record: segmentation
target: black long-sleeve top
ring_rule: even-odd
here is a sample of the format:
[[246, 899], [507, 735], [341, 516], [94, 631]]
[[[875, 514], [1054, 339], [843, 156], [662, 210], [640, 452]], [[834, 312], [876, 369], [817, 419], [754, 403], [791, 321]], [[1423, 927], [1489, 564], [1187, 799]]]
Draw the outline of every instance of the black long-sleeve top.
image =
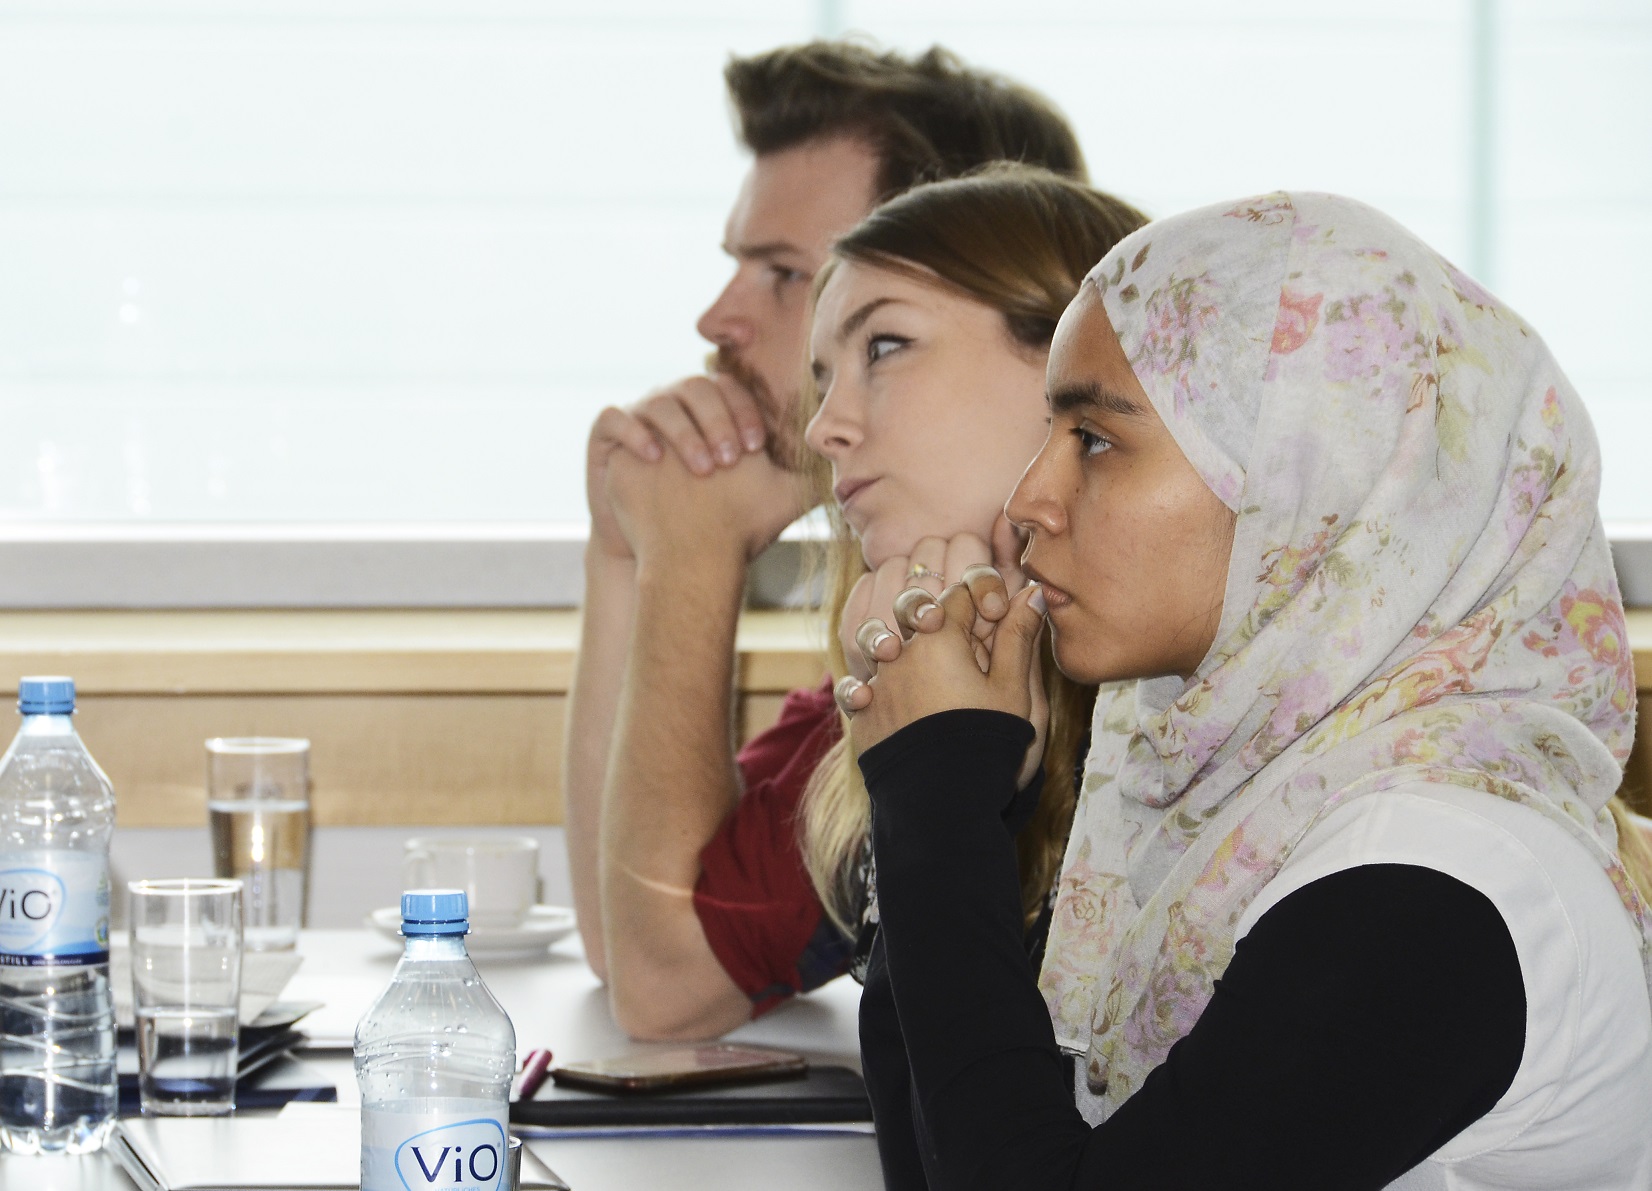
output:
[[890, 1189], [1063, 1188], [1129, 1191], [1139, 1188], [1380, 1188], [1417, 1164], [1494, 1106], [1513, 1081], [1524, 1049], [1526, 1000], [1518, 956], [1504, 920], [1483, 893], [1436, 870], [1406, 865], [1366, 865], [1326, 876], [1287, 896], [1261, 916], [1241, 943], [1200, 1019], [1131, 1098], [1100, 1126], [1090, 1127], [1075, 1108], [1069, 1064], [1060, 1053], [1024, 945], [1013, 834], [1040, 782], [1018, 796], [1014, 779], [1033, 734], [1027, 722], [996, 711], [956, 710], [918, 720], [866, 752], [860, 762], [870, 794], [881, 920], [861, 1004], [861, 1047], [886, 1182]]

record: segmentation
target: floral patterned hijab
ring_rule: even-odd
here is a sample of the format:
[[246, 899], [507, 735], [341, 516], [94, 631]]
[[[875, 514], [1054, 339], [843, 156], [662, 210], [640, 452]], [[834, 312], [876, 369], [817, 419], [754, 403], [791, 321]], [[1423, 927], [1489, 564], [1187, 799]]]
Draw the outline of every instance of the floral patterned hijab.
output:
[[1233, 953], [1235, 923], [1307, 830], [1346, 801], [1419, 780], [1475, 787], [1527, 805], [1569, 830], [1607, 872], [1646, 939], [1652, 920], [1619, 861], [1609, 802], [1632, 742], [1635, 685], [1622, 608], [1597, 507], [1600, 454], [1581, 402], [1541, 340], [1519, 317], [1404, 229], [1369, 207], [1329, 194], [1279, 193], [1155, 222], [1126, 238], [1089, 274], [1136, 375], [1187, 458], [1237, 517], [1221, 622], [1212, 648], [1191, 681], [1169, 678], [1124, 685], [1098, 703], [1083, 788], [1059, 888], [1041, 983], [1063, 1048], [1089, 1055], [1087, 1117], [1102, 1118], [1130, 1096], [1200, 1016]]

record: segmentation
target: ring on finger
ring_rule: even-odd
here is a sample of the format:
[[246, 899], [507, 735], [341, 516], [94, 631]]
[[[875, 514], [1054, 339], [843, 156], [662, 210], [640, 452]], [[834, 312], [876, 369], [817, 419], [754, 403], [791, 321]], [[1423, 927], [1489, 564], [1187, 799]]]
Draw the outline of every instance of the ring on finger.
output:
[[913, 563], [907, 575], [908, 579], [933, 578], [945, 584], [946, 576], [941, 572], [932, 569], [921, 563]]

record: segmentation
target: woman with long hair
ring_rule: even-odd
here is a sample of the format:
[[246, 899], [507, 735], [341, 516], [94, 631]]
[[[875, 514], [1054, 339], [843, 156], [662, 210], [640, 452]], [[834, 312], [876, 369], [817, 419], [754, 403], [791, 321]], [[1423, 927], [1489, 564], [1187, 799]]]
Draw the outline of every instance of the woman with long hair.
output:
[[[1598, 505], [1600, 455], [1581, 401], [1536, 333], [1494, 297], [1384, 215], [1338, 196], [1281, 193], [1183, 214], [1133, 233], [1097, 265], [1055, 335], [1047, 384], [1051, 434], [1006, 509], [1030, 535], [1022, 593], [984, 574], [902, 603], [903, 642], [883, 642], [874, 677], [841, 693], [871, 799], [887, 992], [863, 997], [862, 1022], [894, 1020], [893, 1053], [867, 1063], [891, 1187], [1627, 1188], [1652, 1186], [1652, 927], [1645, 871], [1614, 798], [1631, 744], [1636, 684]], [[1099, 705], [1040, 981], [1011, 953], [1020, 935], [1010, 846], [1002, 822], [1043, 724], [1026, 682], [1047, 617], [1057, 663], [1074, 679], [1118, 684]]]
[[[821, 453], [797, 462], [813, 503], [825, 502], [832, 525], [825, 606], [836, 679], [848, 675], [839, 624], [854, 628], [875, 609], [892, 622], [891, 597], [914, 580], [939, 592], [941, 579], [994, 560], [1011, 566], [1020, 546], [1002, 514], [1003, 501], [1044, 437], [1043, 374], [1050, 336], [1091, 262], [1146, 219], [1127, 204], [1076, 181], [1033, 167], [1008, 164], [962, 179], [922, 185], [881, 206], [841, 240], [817, 281], [812, 367], [799, 434]], [[868, 803], [858, 772], [841, 743], [841, 718], [829, 684], [788, 695], [777, 723], [746, 746], [741, 767], [756, 778], [701, 855], [702, 877], [693, 894], [697, 922], [724, 972], [758, 1012], [833, 978], [864, 958], [876, 915], [867, 845]], [[1020, 838], [1023, 941], [1036, 952], [1072, 812], [1075, 772], [1094, 690], [1064, 679], [1047, 666], [1052, 722], [1048, 790]]]
[[[1056, 322], [1078, 288], [1097, 248], [1104, 250], [1146, 221], [1140, 213], [1108, 194], [1041, 169], [1004, 164], [961, 179], [924, 185], [881, 207], [837, 243], [817, 279], [810, 376], [802, 405], [810, 454], [803, 470], [832, 527], [824, 558], [826, 621], [839, 628], [829, 646], [833, 672], [841, 678], [866, 677], [853, 636], [870, 617], [891, 625], [893, 596], [911, 584], [938, 594], [944, 580], [989, 561], [1013, 569], [1021, 541], [1001, 513], [1003, 502], [1043, 437], [1042, 375]], [[852, 754], [840, 738], [815, 769], [805, 793], [799, 823], [805, 863], [827, 913], [866, 950], [876, 910], [869, 888], [869, 802]], [[1087, 732], [1094, 688], [1065, 678], [1047, 659], [1041, 674], [1051, 717], [1042, 796], [1017, 842], [1023, 917], [1033, 930], [1048, 902], [1071, 820], [1080, 743]]]

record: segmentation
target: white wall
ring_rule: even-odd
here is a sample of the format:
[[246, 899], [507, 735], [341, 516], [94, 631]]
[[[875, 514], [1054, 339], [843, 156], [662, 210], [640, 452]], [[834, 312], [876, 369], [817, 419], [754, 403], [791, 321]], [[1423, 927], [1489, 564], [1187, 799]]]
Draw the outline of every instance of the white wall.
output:
[[1652, 519], [1652, 358], [1645, 346], [1652, 319], [1652, 50], [1652, 5], [1642, 0], [1569, 0], [1565, 5], [1533, 0], [1511, 0], [1506, 4], [1500, 137], [1497, 288], [1543, 335], [1583, 394], [1595, 418], [1603, 449], [1602, 509], [1606, 517]]
[[[1075, 119], [1097, 180], [1159, 213], [1281, 186], [1342, 190], [1386, 208], [1498, 289], [1548, 337], [1597, 414], [1606, 444], [1608, 517], [1652, 517], [1652, 471], [1639, 458], [1652, 432], [1652, 359], [1638, 347], [1652, 304], [1652, 7], [1643, 0], [1417, 0], [1331, 5], [1315, 0], [1022, 0], [292, 0], [0, 0], [0, 508], [0, 517], [58, 520], [581, 520], [581, 446], [593, 411], [696, 367], [703, 351], [691, 324], [725, 275], [716, 244], [742, 164], [730, 137], [719, 73], [725, 56], [845, 28], [909, 49], [938, 41], [1046, 90]], [[1493, 61], [1490, 154], [1475, 154], [1478, 49]]]
[[[988, 0], [848, 0], [845, 26], [872, 29], [891, 44], [915, 48], [939, 37], [959, 52], [1037, 84], [1074, 118], [1096, 179], [1159, 214], [1283, 186], [1340, 191], [1382, 207], [1489, 284], [1538, 328], [1557, 354], [1595, 416], [1605, 455], [1602, 507], [1607, 519], [1652, 519], [1652, 356], [1643, 347], [1652, 313], [1652, 6], [1644, 0], [1482, 0], [1395, 0], [1382, 4], [1328, 4], [1315, 0], [1159, 0], [1154, 4], [1027, 0], [1010, 7]], [[1475, 8], [1490, 14], [1491, 86], [1488, 204], [1475, 201]], [[1480, 220], [1491, 221], [1484, 260], [1473, 250]]]
[[699, 0], [691, 7], [635, 0], [556, 4], [482, 0], [219, 0], [100, 3], [0, 3], [0, 419], [0, 515], [73, 519], [240, 520], [503, 520], [581, 518], [583, 432], [597, 409], [697, 367], [704, 351], [691, 323], [722, 282], [721, 224], [742, 167], [731, 137], [719, 69], [729, 53], [806, 37], [812, 9], [800, 0]]

